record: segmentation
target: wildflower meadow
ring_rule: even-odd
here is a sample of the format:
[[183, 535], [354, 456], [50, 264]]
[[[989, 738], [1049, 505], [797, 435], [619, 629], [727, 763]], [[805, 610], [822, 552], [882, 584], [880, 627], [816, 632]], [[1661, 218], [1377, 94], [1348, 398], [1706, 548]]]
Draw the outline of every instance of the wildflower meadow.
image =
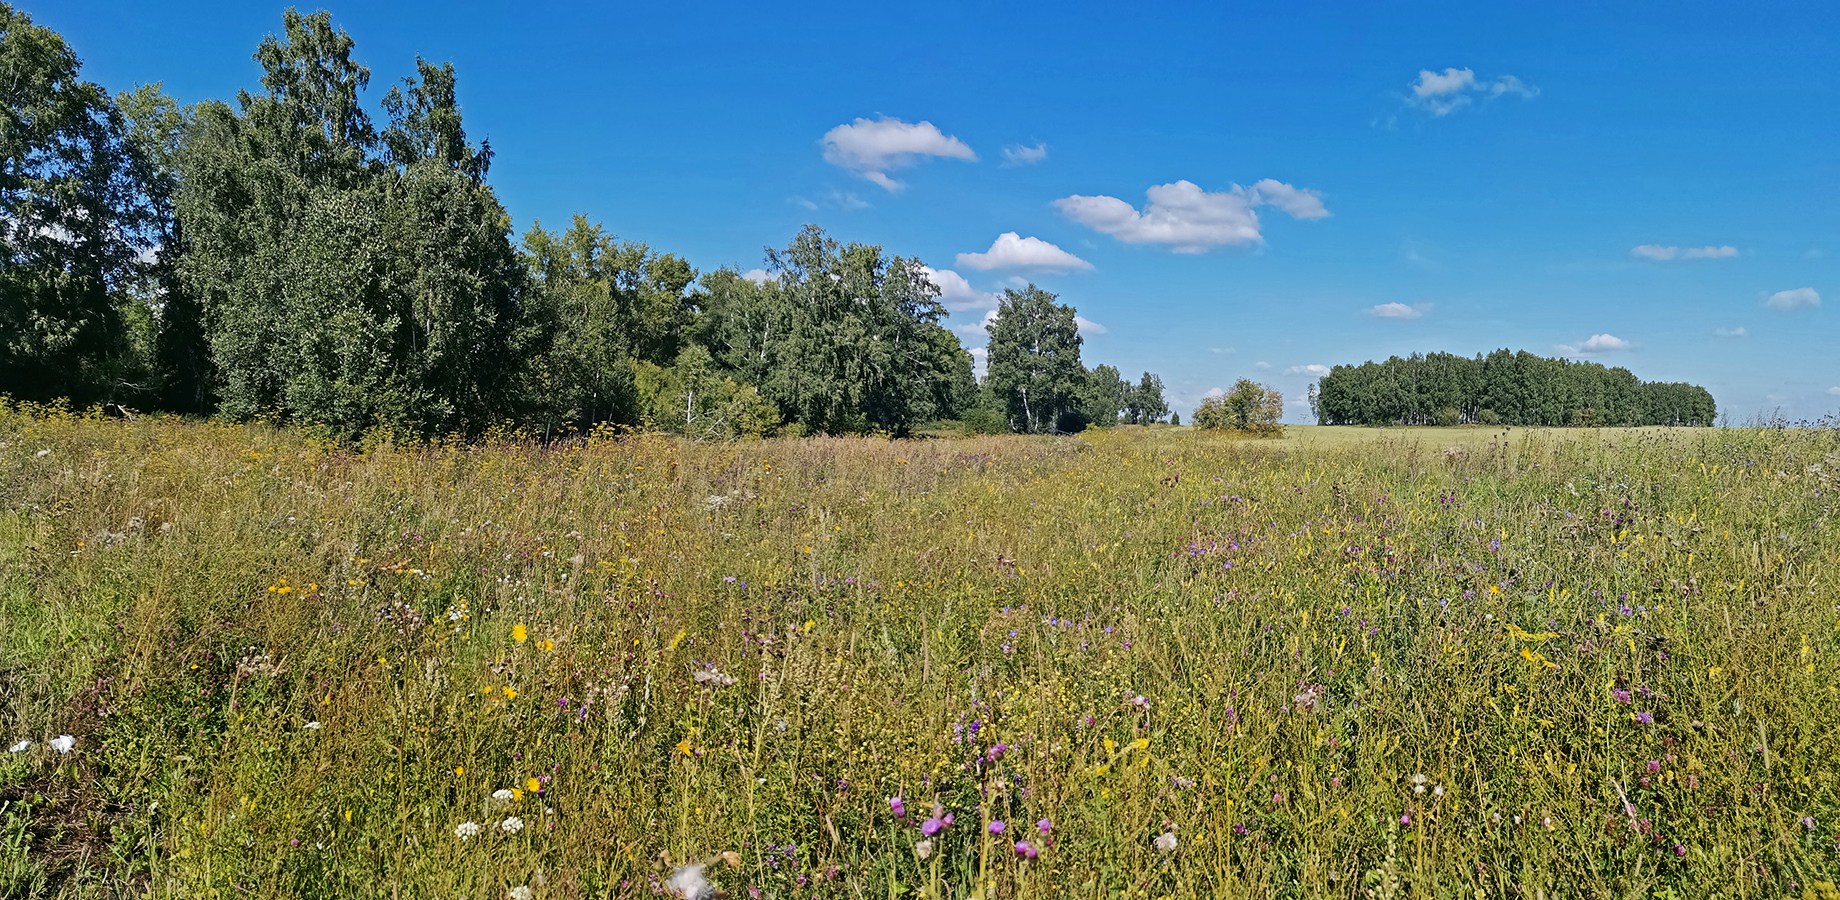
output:
[[1479, 897], [1833, 898], [1840, 854], [1840, 434], [1831, 429], [1447, 430], [1429, 442], [1392, 429], [1294, 429], [1280, 441], [1170, 428], [1098, 429], [1067, 437], [769, 439], [717, 444], [613, 431], [550, 444], [504, 435], [469, 444], [340, 446], [285, 429], [170, 419], [122, 420], [11, 406], [0, 417], [0, 897], [846, 898]]

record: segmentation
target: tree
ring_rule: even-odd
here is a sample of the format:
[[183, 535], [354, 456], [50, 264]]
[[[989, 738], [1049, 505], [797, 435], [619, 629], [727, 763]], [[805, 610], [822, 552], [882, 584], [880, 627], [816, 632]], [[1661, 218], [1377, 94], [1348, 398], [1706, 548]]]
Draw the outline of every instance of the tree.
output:
[[1123, 421], [1129, 423], [1135, 421], [1131, 409], [1134, 394], [1132, 386], [1124, 380], [1116, 368], [1109, 365], [1100, 365], [1086, 373], [1082, 381], [1081, 410], [1085, 419], [1093, 425], [1111, 426]]
[[531, 279], [530, 316], [542, 333], [535, 343], [544, 348], [531, 372], [535, 412], [548, 425], [587, 429], [600, 422], [635, 424], [645, 412], [635, 389], [635, 363], [644, 362], [660, 367], [671, 367], [685, 348], [685, 340], [696, 309], [689, 291], [698, 274], [678, 256], [656, 253], [643, 243], [623, 243], [604, 233], [602, 226], [578, 214], [566, 233], [547, 232], [536, 222], [523, 238], [523, 260]]
[[880, 246], [837, 243], [816, 226], [807, 226], [784, 250], [767, 250], [767, 263], [775, 278], [757, 285], [728, 270], [719, 271], [704, 279], [700, 313], [693, 329], [718, 364], [740, 384], [753, 384], [791, 423], [806, 431], [821, 433], [885, 432], [901, 436], [923, 421], [954, 416], [970, 399], [972, 358], [941, 323], [946, 313], [919, 260], [885, 256]]
[[1206, 397], [1191, 419], [1196, 428], [1230, 430], [1263, 435], [1277, 434], [1282, 432], [1283, 399], [1279, 391], [1247, 379], [1239, 379], [1230, 390]]
[[1144, 372], [1138, 384], [1131, 391], [1131, 405], [1134, 423], [1145, 425], [1159, 421], [1170, 412], [1169, 408], [1164, 396], [1164, 386], [1159, 376], [1149, 372]]
[[1081, 337], [1078, 333], [1074, 308], [1056, 303], [1056, 296], [1031, 284], [1020, 290], [1006, 288], [989, 331], [987, 384], [1004, 405], [1014, 430], [1032, 434], [1058, 430], [1063, 415], [1076, 410], [1080, 383], [1084, 370], [1080, 358]]
[[125, 120], [102, 87], [79, 79], [80, 61], [62, 37], [9, 5], [0, 5], [0, 94], [5, 101], [0, 120], [0, 393], [41, 401], [64, 397], [81, 404], [121, 399], [137, 393], [142, 372], [125, 308], [128, 289], [141, 274], [138, 255], [150, 246], [148, 202], [131, 161]]
[[515, 412], [518, 380], [530, 331], [523, 304], [524, 273], [508, 237], [508, 216], [485, 181], [492, 151], [467, 142], [455, 96], [453, 69], [417, 60], [417, 74], [385, 97], [388, 127], [379, 135], [359, 100], [371, 74], [350, 57], [354, 41], [322, 12], [306, 17], [291, 9], [284, 15], [285, 38], [266, 37], [255, 54], [264, 69], [262, 94], [239, 93], [237, 110], [217, 102], [201, 104], [179, 168], [183, 177], [174, 203], [186, 246], [178, 268], [185, 290], [198, 299], [221, 411], [237, 419], [268, 413], [350, 434], [377, 426], [426, 434], [479, 429]]

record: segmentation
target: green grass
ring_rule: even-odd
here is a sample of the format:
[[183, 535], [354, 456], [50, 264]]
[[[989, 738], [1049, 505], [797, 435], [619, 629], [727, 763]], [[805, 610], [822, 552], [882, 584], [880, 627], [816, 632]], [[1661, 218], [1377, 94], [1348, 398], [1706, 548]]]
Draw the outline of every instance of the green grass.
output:
[[[264, 427], [7, 413], [0, 427], [0, 740], [38, 743], [0, 758], [0, 896], [309, 897], [652, 897], [688, 862], [731, 897], [1791, 897], [1840, 870], [1840, 542], [1834, 531], [1840, 448], [1834, 432], [1758, 430], [1290, 429], [1282, 440], [1242, 440], [1183, 429], [1122, 429], [1063, 439], [799, 440], [700, 446], [655, 436], [348, 451]], [[922, 860], [915, 849], [935, 801], [956, 817]], [[44, 742], [64, 732], [79, 742], [66, 756]]]

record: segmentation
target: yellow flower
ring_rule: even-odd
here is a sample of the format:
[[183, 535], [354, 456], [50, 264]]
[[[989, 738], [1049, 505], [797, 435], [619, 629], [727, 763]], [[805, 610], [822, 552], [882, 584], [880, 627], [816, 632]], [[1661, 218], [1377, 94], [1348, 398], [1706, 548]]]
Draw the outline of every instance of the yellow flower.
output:
[[692, 747], [687, 738], [682, 740], [676, 745], [675, 749], [686, 756], [694, 756]]
[[517, 695], [517, 692], [509, 686], [504, 686], [503, 691], [507, 699], [515, 699]]
[[513, 802], [521, 801], [524, 793], [521, 789], [513, 788], [511, 791]]
[[525, 786], [528, 791], [532, 793], [536, 793], [540, 791], [541, 787], [541, 783], [537, 778], [532, 777], [527, 779]]
[[514, 641], [518, 643], [524, 643], [528, 638], [528, 631], [526, 627], [523, 623], [519, 623], [514, 626], [512, 634]]
[[456, 776], [463, 776], [465, 772], [464, 766], [457, 766], [454, 771]]

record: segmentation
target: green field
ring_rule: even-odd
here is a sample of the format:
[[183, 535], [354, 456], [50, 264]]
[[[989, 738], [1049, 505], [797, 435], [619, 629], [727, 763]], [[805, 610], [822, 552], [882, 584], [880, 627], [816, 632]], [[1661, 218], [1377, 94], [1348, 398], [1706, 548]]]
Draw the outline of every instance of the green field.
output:
[[816, 439], [710, 444], [611, 434], [559, 444], [338, 448], [265, 427], [145, 419], [134, 422], [6, 411], [0, 427], [0, 751], [0, 792], [0, 896], [575, 898], [698, 893], [694, 873], [730, 897], [1815, 897], [1840, 869], [1840, 435], [1828, 430], [1290, 429], [1281, 440], [1244, 440], [1176, 428], [1094, 430], [1076, 438]]

